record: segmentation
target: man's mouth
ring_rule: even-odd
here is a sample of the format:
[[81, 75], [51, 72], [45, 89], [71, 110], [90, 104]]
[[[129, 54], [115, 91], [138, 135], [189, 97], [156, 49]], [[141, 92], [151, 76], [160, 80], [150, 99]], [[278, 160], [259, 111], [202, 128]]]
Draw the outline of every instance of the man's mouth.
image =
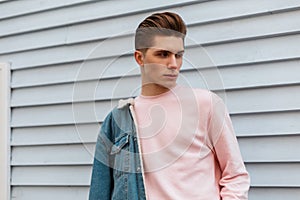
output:
[[165, 77], [176, 78], [177, 78], [178, 75], [176, 74], [164, 74]]
[[166, 80], [172, 81], [176, 81], [178, 76], [177, 74], [165, 74], [162, 76], [164, 76]]

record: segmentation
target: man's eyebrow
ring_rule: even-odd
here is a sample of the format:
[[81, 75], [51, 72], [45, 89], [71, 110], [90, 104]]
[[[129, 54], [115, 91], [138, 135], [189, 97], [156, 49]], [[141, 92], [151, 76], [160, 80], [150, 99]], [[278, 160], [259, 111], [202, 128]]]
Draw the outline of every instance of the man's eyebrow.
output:
[[180, 51], [179, 51], [175, 54], [182, 54], [186, 51], [182, 50]]
[[183, 54], [184, 52], [184, 50], [181, 50], [177, 52], [173, 52], [169, 50], [161, 49], [157, 49], [156, 52], [165, 52], [177, 54]]

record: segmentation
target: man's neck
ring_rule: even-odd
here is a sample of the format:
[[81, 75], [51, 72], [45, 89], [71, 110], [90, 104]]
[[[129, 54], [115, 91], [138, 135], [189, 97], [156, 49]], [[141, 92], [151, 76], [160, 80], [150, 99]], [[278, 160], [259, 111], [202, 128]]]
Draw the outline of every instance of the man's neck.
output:
[[155, 84], [147, 84], [142, 86], [141, 95], [146, 96], [156, 96], [164, 93], [169, 91], [171, 89]]

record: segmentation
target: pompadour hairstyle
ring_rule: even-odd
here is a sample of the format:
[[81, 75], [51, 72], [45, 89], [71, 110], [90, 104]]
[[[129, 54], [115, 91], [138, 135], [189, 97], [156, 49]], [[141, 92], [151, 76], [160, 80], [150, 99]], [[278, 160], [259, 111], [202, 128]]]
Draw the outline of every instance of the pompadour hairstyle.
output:
[[138, 50], [144, 50], [152, 46], [153, 46], [153, 41], [155, 36], [174, 36], [182, 38], [184, 42], [184, 40], [186, 33], [186, 26], [183, 20], [178, 14], [170, 12], [165, 12], [161, 13], [155, 13], [151, 15], [145, 19], [141, 22], [136, 30], [135, 37], [135, 49]]

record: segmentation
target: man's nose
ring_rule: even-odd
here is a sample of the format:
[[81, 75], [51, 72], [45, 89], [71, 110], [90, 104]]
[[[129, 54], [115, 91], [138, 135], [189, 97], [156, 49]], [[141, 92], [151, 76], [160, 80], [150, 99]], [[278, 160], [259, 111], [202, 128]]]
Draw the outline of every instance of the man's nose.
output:
[[177, 60], [175, 54], [172, 54], [169, 58], [167, 67], [170, 69], [177, 69], [178, 67]]

